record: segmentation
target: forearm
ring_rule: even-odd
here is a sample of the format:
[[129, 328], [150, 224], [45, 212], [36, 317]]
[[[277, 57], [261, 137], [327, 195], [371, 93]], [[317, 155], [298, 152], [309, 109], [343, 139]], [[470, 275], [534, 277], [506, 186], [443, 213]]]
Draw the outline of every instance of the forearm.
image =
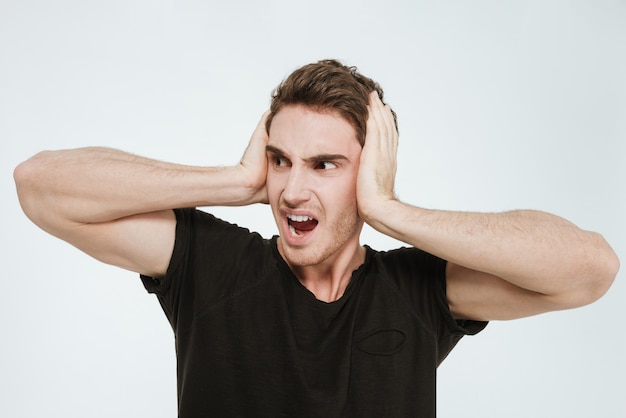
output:
[[613, 251], [599, 234], [582, 230], [566, 220], [547, 213], [535, 211], [516, 211], [501, 213], [472, 213], [429, 210], [415, 207], [393, 200], [380, 207], [381, 211], [367, 219], [368, 223], [381, 232], [459, 265], [499, 277], [521, 288], [548, 295], [556, 295], [589, 285], [590, 281], [612, 279], [619, 263]]
[[251, 203], [255, 200], [253, 186], [244, 183], [237, 167], [205, 168], [172, 164], [144, 158], [107, 148], [84, 148], [71, 150], [45, 152], [38, 154], [16, 168], [15, 177], [19, 198], [26, 214], [38, 224], [54, 219], [80, 223], [104, 222], [132, 215], [182, 207], [220, 205], [241, 205]]
[[585, 305], [594, 301], [606, 292], [617, 274], [620, 262], [614, 252], [599, 234], [582, 230], [562, 218], [538, 211], [515, 211], [503, 213], [475, 213], [429, 210], [405, 204], [396, 199], [394, 190], [397, 155], [397, 134], [390, 109], [372, 94], [370, 104], [366, 139], [361, 156], [357, 186], [357, 199], [359, 212], [364, 221], [382, 233], [447, 260], [446, 280], [448, 301], [453, 314], [460, 318], [489, 320], [495, 318], [512, 318]]

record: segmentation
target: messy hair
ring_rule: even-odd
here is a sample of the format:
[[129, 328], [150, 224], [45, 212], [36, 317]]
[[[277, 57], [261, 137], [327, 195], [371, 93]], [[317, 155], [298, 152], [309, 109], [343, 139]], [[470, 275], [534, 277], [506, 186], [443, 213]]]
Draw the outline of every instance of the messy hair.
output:
[[[274, 116], [286, 105], [303, 105], [318, 111], [335, 111], [354, 127], [359, 143], [363, 146], [365, 140], [368, 111], [369, 93], [375, 90], [383, 101], [383, 91], [377, 82], [359, 73], [356, 67], [344, 65], [336, 60], [323, 60], [299, 68], [292, 73], [273, 91], [269, 115], [266, 121], [266, 129], [268, 133]], [[396, 114], [392, 111], [395, 123], [397, 128]]]

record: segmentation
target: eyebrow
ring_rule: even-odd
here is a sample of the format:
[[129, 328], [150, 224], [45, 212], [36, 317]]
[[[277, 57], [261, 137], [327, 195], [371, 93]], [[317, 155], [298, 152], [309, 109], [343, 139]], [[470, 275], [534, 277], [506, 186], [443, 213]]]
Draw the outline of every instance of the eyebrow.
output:
[[[347, 157], [341, 154], [320, 154], [305, 159], [305, 161], [310, 162], [318, 162], [331, 161], [344, 160], [348, 161]], [[271, 145], [266, 145], [266, 152], [270, 152], [278, 156], [287, 158], [286, 153], [276, 147]]]
[[270, 145], [266, 145], [266, 152], [269, 152], [279, 156], [284, 157], [285, 155], [283, 151], [276, 147]]

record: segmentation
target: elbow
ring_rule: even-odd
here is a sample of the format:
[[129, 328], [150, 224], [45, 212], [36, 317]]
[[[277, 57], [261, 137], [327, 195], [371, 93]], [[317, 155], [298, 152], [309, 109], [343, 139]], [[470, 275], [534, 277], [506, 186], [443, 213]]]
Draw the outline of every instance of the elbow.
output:
[[35, 178], [36, 176], [36, 162], [37, 156], [32, 157], [32, 158], [21, 163], [14, 169], [13, 174], [17, 195], [22, 208], [26, 211], [34, 185], [36, 182]]
[[613, 283], [620, 269], [620, 261], [617, 255], [611, 247], [605, 242], [606, 247], [604, 259], [602, 263], [603, 265], [599, 273], [596, 286], [598, 295], [596, 300], [603, 296], [609, 289]]
[[47, 161], [53, 152], [49, 151], [43, 151], [36, 154], [30, 158], [22, 162], [14, 169], [13, 176], [18, 190], [23, 187], [33, 184], [33, 180], [39, 177]]
[[13, 174], [16, 190], [19, 202], [23, 210], [28, 217], [32, 219], [36, 216], [37, 209], [42, 206], [39, 201], [42, 195], [41, 190], [41, 183], [45, 180], [46, 172], [46, 161], [50, 152], [45, 151], [39, 153], [27, 160], [21, 163], [14, 169]]
[[605, 240], [599, 234], [595, 234], [598, 241], [597, 251], [588, 257], [587, 267], [582, 270], [586, 272], [585, 277], [580, 288], [578, 300], [576, 301], [578, 306], [584, 306], [595, 302], [604, 296], [608, 291], [612, 285], [617, 275], [620, 268], [620, 261], [617, 255]]

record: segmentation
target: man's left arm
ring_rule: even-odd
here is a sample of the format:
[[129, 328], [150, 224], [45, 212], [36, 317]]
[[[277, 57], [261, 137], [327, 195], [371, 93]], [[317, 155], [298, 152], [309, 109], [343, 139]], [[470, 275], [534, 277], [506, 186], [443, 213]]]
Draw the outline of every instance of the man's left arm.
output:
[[381, 102], [375, 94], [370, 99], [370, 115], [368, 121], [366, 142], [362, 152], [357, 189], [357, 197], [360, 214], [369, 225], [381, 232], [448, 261], [446, 274], [448, 302], [452, 313], [457, 319], [490, 320], [519, 318], [550, 311], [573, 308], [589, 304], [601, 297], [611, 285], [619, 268], [619, 260], [607, 242], [597, 233], [583, 230], [558, 216], [538, 211], [514, 211], [502, 213], [478, 213], [431, 210], [409, 205], [398, 200], [393, 193], [396, 164], [397, 134], [390, 109]]

